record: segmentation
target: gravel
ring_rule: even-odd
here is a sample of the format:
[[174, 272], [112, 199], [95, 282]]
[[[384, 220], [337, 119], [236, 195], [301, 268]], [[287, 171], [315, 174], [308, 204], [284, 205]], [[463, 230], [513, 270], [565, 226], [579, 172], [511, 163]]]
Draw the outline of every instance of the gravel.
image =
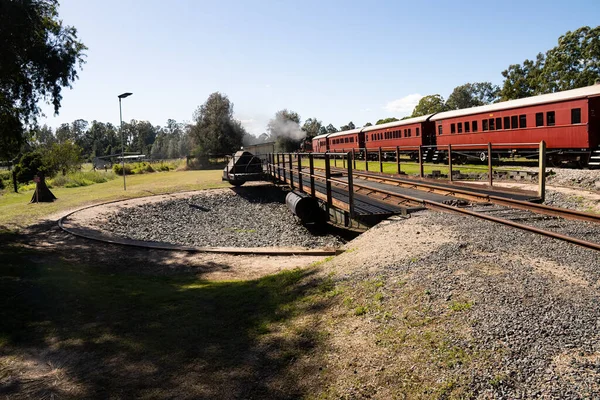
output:
[[589, 170], [561, 168], [551, 168], [547, 170], [553, 172], [547, 179], [547, 184], [557, 186], [575, 187], [589, 190], [600, 191], [600, 169]]
[[[426, 288], [433, 299], [469, 298], [474, 304], [466, 316], [471, 326], [469, 349], [480, 355], [467, 372], [471, 378], [468, 390], [475, 398], [514, 399], [536, 398], [561, 399], [600, 398], [600, 253], [561, 241], [474, 218], [444, 213], [420, 212], [408, 220], [395, 221], [380, 229], [379, 237], [394, 237], [414, 233], [415, 225], [452, 234], [454, 240], [435, 243], [430, 253], [409, 258], [404, 253], [399, 261], [393, 255], [405, 250], [389, 247], [388, 260], [374, 257], [349, 274], [340, 278], [347, 284], [363, 282], [374, 278], [393, 283], [410, 276], [410, 281]], [[589, 240], [600, 241], [600, 226], [582, 222], [542, 220], [530, 223], [542, 226], [554, 224], [554, 231], [579, 235]], [[352, 257], [369, 260], [368, 249], [359, 249]]]
[[105, 229], [118, 236], [136, 240], [162, 242], [205, 247], [303, 247], [307, 248], [340, 247], [344, 242], [342, 238], [327, 232], [312, 232], [298, 222], [285, 204], [285, 192], [275, 187], [248, 187], [225, 191], [210, 191], [191, 197], [141, 205], [125, 208], [106, 216]]

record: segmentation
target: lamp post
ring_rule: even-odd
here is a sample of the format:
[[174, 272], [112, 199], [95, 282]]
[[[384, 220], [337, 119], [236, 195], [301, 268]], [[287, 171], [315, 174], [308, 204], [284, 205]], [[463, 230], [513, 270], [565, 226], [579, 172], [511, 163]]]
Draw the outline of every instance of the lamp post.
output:
[[122, 151], [122, 170], [123, 178], [124, 190], [126, 190], [126, 179], [125, 174], [126, 176], [124, 165], [124, 149], [123, 130], [122, 109], [121, 104], [121, 100], [133, 94], [129, 92], [127, 92], [120, 95], [118, 95], [119, 100], [120, 118], [121, 143]]

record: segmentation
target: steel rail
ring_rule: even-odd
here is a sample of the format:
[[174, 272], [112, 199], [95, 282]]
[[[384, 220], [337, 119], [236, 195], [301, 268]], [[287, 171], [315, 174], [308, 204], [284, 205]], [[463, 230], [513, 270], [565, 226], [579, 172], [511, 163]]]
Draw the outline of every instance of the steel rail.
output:
[[[498, 196], [487, 194], [483, 194], [460, 188], [450, 188], [404, 179], [390, 177], [380, 176], [373, 173], [353, 172], [353, 175], [366, 178], [368, 180], [374, 180], [383, 183], [391, 183], [397, 186], [411, 187], [417, 189], [421, 187], [429, 189], [429, 191], [434, 193], [439, 192], [454, 196], [459, 193], [467, 198], [475, 198], [487, 201], [496, 204], [533, 212], [535, 213], [559, 217], [572, 220], [578, 220], [596, 223], [600, 223], [600, 215], [556, 207]], [[343, 173], [343, 168], [339, 170]]]
[[[600, 243], [595, 243], [550, 231], [545, 230], [528, 225], [517, 223], [513, 221], [491, 216], [484, 214], [429, 200], [417, 198], [412, 196], [397, 193], [381, 189], [369, 187], [364, 187], [371, 191], [384, 194], [388, 196], [416, 202], [421, 204], [427, 208], [453, 212], [472, 216], [478, 218], [510, 226], [519, 229], [531, 232], [575, 244], [584, 247], [600, 251]], [[345, 182], [332, 179], [332, 181], [337, 181], [344, 184]], [[359, 187], [355, 183], [354, 187]], [[388, 201], [386, 198], [382, 201]], [[526, 202], [522, 203], [531, 204]]]

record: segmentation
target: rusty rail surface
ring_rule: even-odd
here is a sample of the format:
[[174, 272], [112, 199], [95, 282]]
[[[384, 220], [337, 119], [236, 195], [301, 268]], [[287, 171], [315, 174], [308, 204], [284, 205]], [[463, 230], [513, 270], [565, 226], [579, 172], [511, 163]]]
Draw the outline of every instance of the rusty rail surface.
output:
[[420, 190], [425, 190], [431, 193], [441, 194], [471, 200], [486, 201], [495, 204], [528, 211], [538, 214], [548, 215], [573, 220], [578, 220], [597, 223], [600, 223], [600, 215], [556, 207], [498, 196], [480, 193], [461, 188], [450, 188], [431, 184], [421, 181], [376, 175], [369, 173], [353, 172], [354, 176], [367, 180], [380, 182], [396, 186], [412, 188]]
[[[314, 170], [324, 170], [310, 165], [311, 172], [307, 174], [300, 169], [296, 170], [291, 162], [289, 170], [284, 163], [273, 166], [275, 170], [283, 169], [284, 182], [288, 182], [285, 172], [289, 172], [291, 185], [293, 181], [293, 174], [309, 175], [311, 182], [311, 192], [314, 192], [314, 179], [325, 181], [327, 188], [327, 202], [331, 205], [331, 184], [353, 187], [353, 192], [366, 191], [365, 195], [370, 196], [375, 195], [376, 199], [396, 204], [418, 204], [430, 209], [459, 213], [494, 222], [561, 240], [588, 248], [600, 251], [600, 244], [580, 239], [508, 220], [434, 201], [397, 193], [386, 190], [358, 184], [356, 182], [350, 183], [331, 177], [331, 170], [338, 170], [326, 164], [329, 168], [325, 168], [326, 176], [315, 174]], [[491, 195], [478, 193], [463, 189], [455, 188], [450, 189], [425, 183], [352, 171], [350, 160], [347, 173], [345, 169], [338, 171], [360, 178], [374, 180], [384, 183], [425, 189], [430, 192], [446, 192], [446, 195], [457, 197], [465, 196], [504, 206], [557, 217], [600, 223], [600, 216], [592, 214], [538, 204]]]

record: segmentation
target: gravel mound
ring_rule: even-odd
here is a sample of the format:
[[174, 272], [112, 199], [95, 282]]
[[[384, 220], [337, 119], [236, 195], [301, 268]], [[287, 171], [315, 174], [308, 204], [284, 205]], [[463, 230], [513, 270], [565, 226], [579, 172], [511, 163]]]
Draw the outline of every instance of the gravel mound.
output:
[[340, 237], [326, 232], [311, 232], [297, 221], [285, 204], [285, 192], [273, 187], [248, 187], [234, 189], [227, 191], [210, 191], [191, 197], [141, 205], [122, 209], [106, 216], [105, 229], [118, 236], [136, 240], [163, 242], [204, 247], [303, 247], [307, 248], [340, 247], [344, 242]]
[[549, 169], [552, 173], [547, 179], [547, 184], [557, 186], [575, 187], [589, 190], [600, 191], [600, 169], [590, 170], [586, 170], [562, 168], [553, 168]]
[[[432, 252], [424, 256], [395, 261], [393, 254], [400, 251], [390, 246], [387, 260], [374, 258], [343, 279], [347, 286], [376, 278], [386, 282], [395, 282], [409, 275], [411, 281], [423, 285], [432, 299], [466, 298], [473, 303], [472, 308], [463, 314], [471, 324], [471, 342], [466, 346], [477, 354], [489, 354], [471, 365], [469, 391], [473, 398], [498, 399], [521, 399], [530, 398], [565, 399], [600, 398], [600, 253], [561, 241], [474, 218], [444, 213], [420, 212], [408, 220], [395, 222], [385, 228], [386, 236], [402, 235], [417, 222], [424, 227], [444, 226], [452, 229], [453, 243], [437, 244]], [[547, 228], [553, 223], [553, 230], [600, 242], [600, 227], [585, 222], [541, 220], [531, 224]], [[368, 258], [368, 249], [361, 248], [354, 257]], [[373, 319], [371, 324], [381, 324]]]

